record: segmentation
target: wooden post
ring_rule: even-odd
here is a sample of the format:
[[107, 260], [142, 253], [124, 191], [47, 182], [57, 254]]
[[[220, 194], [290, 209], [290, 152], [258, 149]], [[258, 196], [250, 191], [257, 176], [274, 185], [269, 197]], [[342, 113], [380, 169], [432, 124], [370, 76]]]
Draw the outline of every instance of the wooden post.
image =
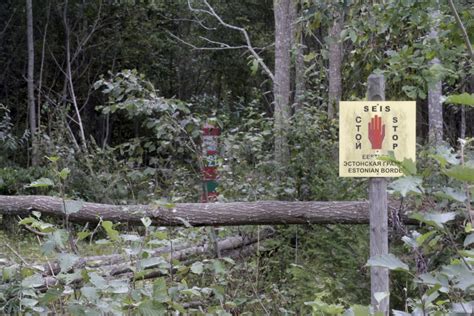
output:
[[[370, 257], [378, 256], [388, 254], [388, 223], [387, 200], [387, 182], [385, 178], [371, 178], [369, 182], [369, 200], [370, 222]], [[375, 297], [375, 293], [389, 293], [389, 273], [388, 269], [379, 267], [371, 267], [371, 303], [375, 311], [379, 311], [388, 316], [389, 314], [389, 296], [378, 302]], [[385, 83], [383, 75], [371, 74], [368, 79], [368, 101], [381, 101], [385, 100]]]
[[[202, 135], [203, 163], [202, 172], [203, 190], [201, 198], [201, 202], [206, 203], [215, 202], [218, 196], [217, 187], [217, 166], [218, 144], [218, 138], [220, 134], [220, 129], [216, 126], [206, 123], [202, 129]], [[220, 259], [221, 255], [217, 238], [218, 233], [216, 227], [209, 227], [209, 238], [214, 246], [215, 256]]]

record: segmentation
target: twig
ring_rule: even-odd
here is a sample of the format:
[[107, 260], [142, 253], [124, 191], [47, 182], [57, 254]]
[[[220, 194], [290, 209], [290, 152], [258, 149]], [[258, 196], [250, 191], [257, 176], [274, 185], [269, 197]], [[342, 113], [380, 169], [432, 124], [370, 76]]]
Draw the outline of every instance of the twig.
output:
[[[222, 46], [210, 47], [205, 47], [197, 46], [184, 40], [170, 32], [171, 31], [165, 31], [169, 34], [168, 35], [177, 40], [183, 44], [190, 47], [194, 50], [226, 50], [241, 49], [246, 48], [248, 47], [244, 45], [238, 46], [231, 46], [227, 44], [222, 43], [218, 43]], [[209, 42], [211, 42], [209, 39], [202, 37], [201, 38]], [[219, 42], [213, 42], [216, 44]]]
[[24, 260], [22, 256], [15, 251], [8, 243], [5, 243], [6, 247], [10, 249], [9, 250], [13, 252], [25, 265], [29, 266], [29, 264]]
[[188, 6], [191, 11], [201, 13], [207, 14], [213, 17], [223, 26], [230, 29], [240, 32], [244, 36], [246, 43], [246, 49], [253, 55], [255, 59], [265, 72], [271, 79], [273, 81], [275, 81], [274, 75], [272, 72], [264, 62], [260, 56], [252, 45], [248, 32], [242, 27], [235, 26], [225, 22], [215, 11], [213, 7], [209, 4], [207, 0], [203, 0], [203, 3], [207, 6], [208, 10], [193, 8], [191, 4], [190, 0], [188, 0]]
[[463, 37], [467, 47], [469, 53], [473, 63], [474, 61], [474, 51], [468, 35], [466, 30], [460, 18], [458, 13], [452, 0], [448, 0], [448, 2], [454, 16], [459, 28], [461, 29]]

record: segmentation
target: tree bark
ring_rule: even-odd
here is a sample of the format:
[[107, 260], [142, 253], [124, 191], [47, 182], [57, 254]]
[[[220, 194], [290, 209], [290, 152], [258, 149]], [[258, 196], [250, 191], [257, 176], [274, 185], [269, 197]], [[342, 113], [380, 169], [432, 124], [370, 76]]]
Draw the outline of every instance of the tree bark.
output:
[[289, 127], [290, 111], [289, 103], [290, 101], [290, 65], [291, 33], [291, 16], [290, 12], [291, 0], [274, 0], [275, 36], [275, 66], [273, 87], [274, 93], [274, 123], [275, 145], [275, 159], [279, 167], [284, 169], [288, 164], [289, 160], [288, 131]]
[[[330, 223], [353, 224], [369, 224], [368, 201], [344, 201], [310, 202], [260, 201], [258, 202], [205, 203], [177, 203], [171, 209], [158, 205], [114, 205], [91, 203], [85, 202], [80, 211], [69, 215], [69, 221], [82, 223], [87, 222], [98, 222], [100, 218], [111, 221], [141, 225], [141, 218], [148, 216], [155, 225], [166, 226], [177, 226], [189, 224], [195, 226], [237, 225], [312, 224], [326, 224]], [[0, 196], [0, 214], [7, 215], [26, 215], [35, 210], [49, 216], [63, 218], [63, 201], [59, 198], [47, 196]], [[400, 202], [394, 200], [389, 202], [389, 210], [400, 210]], [[406, 223], [416, 223], [402, 214], [402, 220]]]
[[33, 25], [33, 15], [32, 0], [26, 0], [27, 28], [27, 46], [28, 56], [27, 79], [28, 103], [29, 123], [32, 142], [31, 161], [31, 165], [34, 166], [38, 165], [39, 161], [38, 153], [37, 134], [37, 119], [35, 102], [34, 89], [34, 48]]
[[296, 112], [303, 107], [304, 91], [305, 87], [304, 64], [303, 47], [304, 49], [303, 36], [303, 29], [301, 23], [298, 23], [300, 0], [293, 0], [290, 6], [291, 12], [291, 34], [292, 32], [291, 44], [292, 50], [294, 54], [293, 58], [294, 62], [294, 90], [293, 111]]
[[[387, 182], [386, 178], [371, 178], [369, 181], [369, 198], [370, 220], [370, 256], [371, 258], [389, 253], [388, 230], [388, 209]], [[384, 315], [388, 316], [390, 308], [389, 299], [389, 295], [379, 302], [374, 295], [378, 292], [390, 293], [389, 282], [389, 269], [381, 267], [371, 267], [371, 304], [376, 312], [380, 312]], [[383, 75], [371, 74], [368, 79], [368, 101], [381, 101], [385, 100], [385, 80]]]
[[341, 69], [343, 53], [342, 52], [342, 42], [340, 36], [343, 26], [343, 15], [340, 13], [335, 13], [333, 23], [329, 30], [329, 90], [328, 113], [328, 118], [334, 118], [337, 116], [339, 109], [339, 102], [342, 96], [342, 88]]
[[[123, 254], [114, 254], [110, 255], [94, 256], [82, 257], [71, 267], [71, 271], [84, 268], [84, 267], [91, 268], [108, 272], [103, 275], [114, 276], [133, 271], [131, 263], [141, 259], [134, 256], [127, 256]], [[251, 251], [247, 247], [271, 237], [275, 234], [275, 229], [268, 227], [263, 230], [259, 236], [231, 236], [216, 242], [225, 256], [238, 256], [239, 253]], [[210, 254], [214, 247], [213, 243], [208, 243], [201, 245], [182, 244], [172, 248], [170, 246], [157, 248], [149, 252], [150, 257], [164, 256], [167, 261], [174, 260], [182, 261], [187, 260], [194, 256], [208, 253]], [[58, 260], [43, 265], [43, 275], [47, 276], [59, 274], [61, 270], [59, 261]], [[146, 268], [148, 269], [156, 268], [152, 264]]]
[[[429, 141], [431, 144], [438, 145], [443, 141], [443, 112], [441, 100], [442, 92], [442, 81], [437, 81], [431, 84], [428, 88], [428, 102], [429, 124]], [[439, 10], [435, 10], [432, 14], [433, 26], [430, 32], [429, 37], [433, 40], [438, 40], [438, 30], [437, 32], [438, 24]], [[430, 63], [431, 66], [438, 65], [440, 64], [440, 60], [438, 58], [434, 58]]]

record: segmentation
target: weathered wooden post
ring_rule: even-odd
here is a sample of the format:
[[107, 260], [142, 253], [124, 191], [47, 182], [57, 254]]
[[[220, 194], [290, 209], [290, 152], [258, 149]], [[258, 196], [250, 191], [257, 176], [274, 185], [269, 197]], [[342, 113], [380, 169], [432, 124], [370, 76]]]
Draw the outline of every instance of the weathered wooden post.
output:
[[[202, 181], [203, 189], [201, 197], [201, 202], [204, 203], [215, 202], [218, 196], [217, 187], [218, 186], [217, 179], [218, 175], [217, 171], [218, 151], [218, 138], [220, 135], [220, 128], [211, 124], [207, 123], [202, 127], [202, 155], [203, 159], [202, 172]], [[214, 246], [215, 256], [220, 258], [220, 250], [218, 244], [216, 228], [212, 227], [209, 230], [209, 237]]]
[[[380, 177], [369, 179], [369, 199], [370, 221], [370, 257], [374, 257], [382, 255], [388, 254], [388, 221], [387, 198], [387, 182], [385, 178]], [[375, 310], [381, 312], [385, 315], [389, 315], [389, 272], [387, 268], [377, 267], [371, 267], [371, 303]], [[381, 101], [385, 100], [385, 83], [383, 75], [371, 74], [368, 78], [368, 101]], [[379, 303], [375, 296], [376, 293], [388, 293]]]
[[218, 195], [217, 190], [217, 172], [218, 138], [220, 134], [220, 129], [217, 127], [206, 122], [202, 129], [202, 137], [203, 163], [202, 170], [203, 192], [201, 198], [201, 202], [212, 202], [216, 200]]
[[373, 74], [368, 77], [368, 101], [341, 101], [339, 116], [339, 176], [344, 177], [370, 177], [369, 186], [370, 250], [371, 264], [371, 302], [375, 310], [384, 315], [389, 315], [389, 274], [381, 259], [388, 255], [388, 231], [387, 184], [386, 177], [402, 177], [403, 173], [397, 162], [379, 158], [389, 156], [399, 161], [407, 159], [416, 160], [416, 135], [415, 131], [416, 119], [416, 101], [385, 101], [385, 85], [383, 75]]

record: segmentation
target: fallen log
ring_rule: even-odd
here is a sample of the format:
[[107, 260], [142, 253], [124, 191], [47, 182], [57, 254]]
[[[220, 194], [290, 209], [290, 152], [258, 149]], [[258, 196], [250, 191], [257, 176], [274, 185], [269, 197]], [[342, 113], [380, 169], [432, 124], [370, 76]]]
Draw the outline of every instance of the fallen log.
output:
[[[97, 272], [103, 277], [112, 280], [125, 277], [128, 281], [138, 280], [142, 280], [159, 277], [166, 275], [160, 270], [152, 270], [159, 267], [162, 262], [158, 261], [143, 268], [143, 271], [135, 271], [136, 265], [136, 259], [117, 264], [107, 265], [107, 260], [116, 260], [116, 257], [108, 256], [96, 256], [102, 260], [105, 265], [95, 265], [96, 263], [89, 261], [92, 257], [81, 258], [70, 270], [65, 273], [71, 275], [76, 269], [91, 269]], [[243, 253], [251, 254], [257, 250], [258, 242], [271, 237], [276, 233], [272, 227], [267, 227], [260, 232], [259, 236], [231, 236], [218, 241], [218, 246], [226, 257], [237, 257]], [[165, 261], [177, 260], [181, 261], [186, 260], [187, 264], [191, 263], [194, 256], [212, 253], [213, 246], [210, 242], [202, 245], [189, 247], [183, 249], [175, 252], [170, 249], [160, 248], [153, 253], [157, 256], [162, 256]], [[59, 264], [55, 261], [52, 265], [53, 269], [59, 269], [52, 274], [51, 266], [31, 265], [38, 268], [42, 275], [43, 282], [34, 286], [35, 290], [43, 292], [49, 287], [54, 286], [62, 282], [57, 275], [60, 271]], [[75, 278], [70, 280], [70, 283], [77, 283], [82, 282], [83, 276], [78, 274]], [[9, 283], [0, 284], [0, 291], [8, 288]], [[88, 266], [87, 263], [93, 263], [94, 267]]]
[[[277, 201], [258, 201], [256, 202], [202, 203], [179, 203], [169, 206], [151, 204], [147, 205], [113, 205], [84, 202], [80, 210], [69, 215], [69, 220], [73, 222], [96, 222], [100, 219], [110, 221], [142, 225], [141, 219], [148, 216], [156, 226], [176, 226], [189, 224], [193, 226], [242, 225], [308, 224], [330, 224], [334, 223], [349, 224], [367, 224], [369, 220], [368, 201], [295, 202]], [[47, 196], [0, 196], [0, 214], [7, 215], [26, 215], [33, 211], [38, 211], [46, 215], [58, 217], [63, 217], [63, 202], [60, 198]], [[400, 201], [391, 200], [389, 204], [390, 209], [400, 209]], [[404, 222], [415, 222], [402, 216]]]
[[[218, 241], [217, 245], [220, 251], [227, 252], [253, 244], [257, 243], [258, 241], [267, 239], [275, 234], [275, 230], [270, 227], [268, 227], [260, 232], [259, 237], [234, 236]], [[172, 253], [170, 251], [167, 256], [166, 261], [176, 260], [180, 261], [187, 260], [193, 256], [209, 253], [214, 249], [214, 245], [210, 243], [207, 243], [203, 245], [186, 248]], [[132, 265], [129, 263], [118, 265], [110, 269], [110, 275], [114, 276], [133, 271]], [[159, 263], [149, 265], [146, 269], [153, 269], [161, 263]]]

